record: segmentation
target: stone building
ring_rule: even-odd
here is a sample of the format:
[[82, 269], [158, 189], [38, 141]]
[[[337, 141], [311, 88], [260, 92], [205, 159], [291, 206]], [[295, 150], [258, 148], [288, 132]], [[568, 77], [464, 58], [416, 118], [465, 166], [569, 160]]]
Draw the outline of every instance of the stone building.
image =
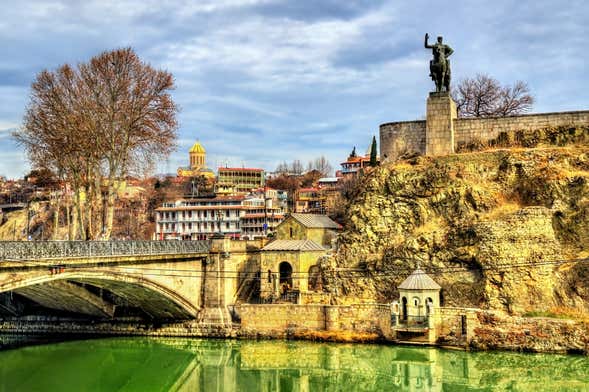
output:
[[190, 165], [187, 167], [179, 167], [176, 174], [180, 177], [192, 177], [203, 176], [210, 180], [214, 179], [214, 172], [210, 169], [206, 167], [206, 151], [199, 141], [196, 141], [189, 151], [189, 159]]
[[433, 309], [440, 307], [440, 294], [441, 286], [422, 270], [418, 268], [398, 286], [400, 300], [399, 301], [397, 311], [400, 323], [416, 324], [423, 321], [432, 313]]
[[326, 249], [312, 240], [284, 240], [278, 239], [271, 242], [262, 248], [260, 266], [261, 273], [260, 286], [260, 297], [265, 301], [282, 299], [286, 301], [298, 303], [302, 302], [302, 297], [305, 293], [316, 290], [314, 279], [316, 267], [320, 257], [326, 254]]
[[331, 247], [333, 239], [335, 240], [337, 233], [343, 227], [325, 215], [312, 214], [292, 213], [276, 228], [276, 236], [278, 239], [301, 240], [311, 240], [325, 247]]

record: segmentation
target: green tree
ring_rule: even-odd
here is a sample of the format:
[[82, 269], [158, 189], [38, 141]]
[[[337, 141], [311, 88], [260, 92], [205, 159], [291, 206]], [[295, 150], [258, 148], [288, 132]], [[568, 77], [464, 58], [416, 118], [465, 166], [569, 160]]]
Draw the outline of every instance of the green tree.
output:
[[371, 147], [370, 158], [370, 163], [369, 163], [371, 167], [374, 167], [378, 165], [377, 154], [377, 144], [375, 136], [373, 136]]

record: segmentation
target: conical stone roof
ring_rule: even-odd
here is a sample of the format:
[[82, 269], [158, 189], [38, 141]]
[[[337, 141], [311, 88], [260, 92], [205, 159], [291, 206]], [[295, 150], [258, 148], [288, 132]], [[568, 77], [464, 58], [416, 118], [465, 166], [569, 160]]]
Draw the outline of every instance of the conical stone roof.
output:
[[398, 286], [398, 289], [413, 290], [437, 290], [441, 289], [441, 286], [435, 282], [432, 278], [419, 268], [417, 268], [413, 273]]

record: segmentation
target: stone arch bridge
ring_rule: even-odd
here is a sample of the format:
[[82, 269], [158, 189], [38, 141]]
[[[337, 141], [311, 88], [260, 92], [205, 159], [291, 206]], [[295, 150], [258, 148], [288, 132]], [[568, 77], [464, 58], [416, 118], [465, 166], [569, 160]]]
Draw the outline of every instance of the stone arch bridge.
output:
[[63, 312], [80, 314], [103, 319], [117, 317], [117, 308], [138, 309], [149, 318], [156, 320], [183, 320], [200, 318], [204, 309], [224, 307], [224, 278], [226, 261], [231, 257], [225, 246], [231, 243], [225, 239], [205, 241], [86, 241], [0, 242], [0, 313], [19, 316], [19, 304], [13, 299], [23, 297], [43, 307]]

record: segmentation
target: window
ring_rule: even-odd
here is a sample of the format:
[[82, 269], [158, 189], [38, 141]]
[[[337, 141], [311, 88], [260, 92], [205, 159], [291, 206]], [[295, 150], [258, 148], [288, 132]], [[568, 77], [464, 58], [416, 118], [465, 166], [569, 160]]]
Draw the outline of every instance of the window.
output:
[[225, 223], [226, 229], [230, 229], [230, 223], [226, 222], [228, 223]]
[[416, 297], [414, 297], [413, 302], [414, 302], [414, 306], [416, 307], [419, 306], [419, 299]]

